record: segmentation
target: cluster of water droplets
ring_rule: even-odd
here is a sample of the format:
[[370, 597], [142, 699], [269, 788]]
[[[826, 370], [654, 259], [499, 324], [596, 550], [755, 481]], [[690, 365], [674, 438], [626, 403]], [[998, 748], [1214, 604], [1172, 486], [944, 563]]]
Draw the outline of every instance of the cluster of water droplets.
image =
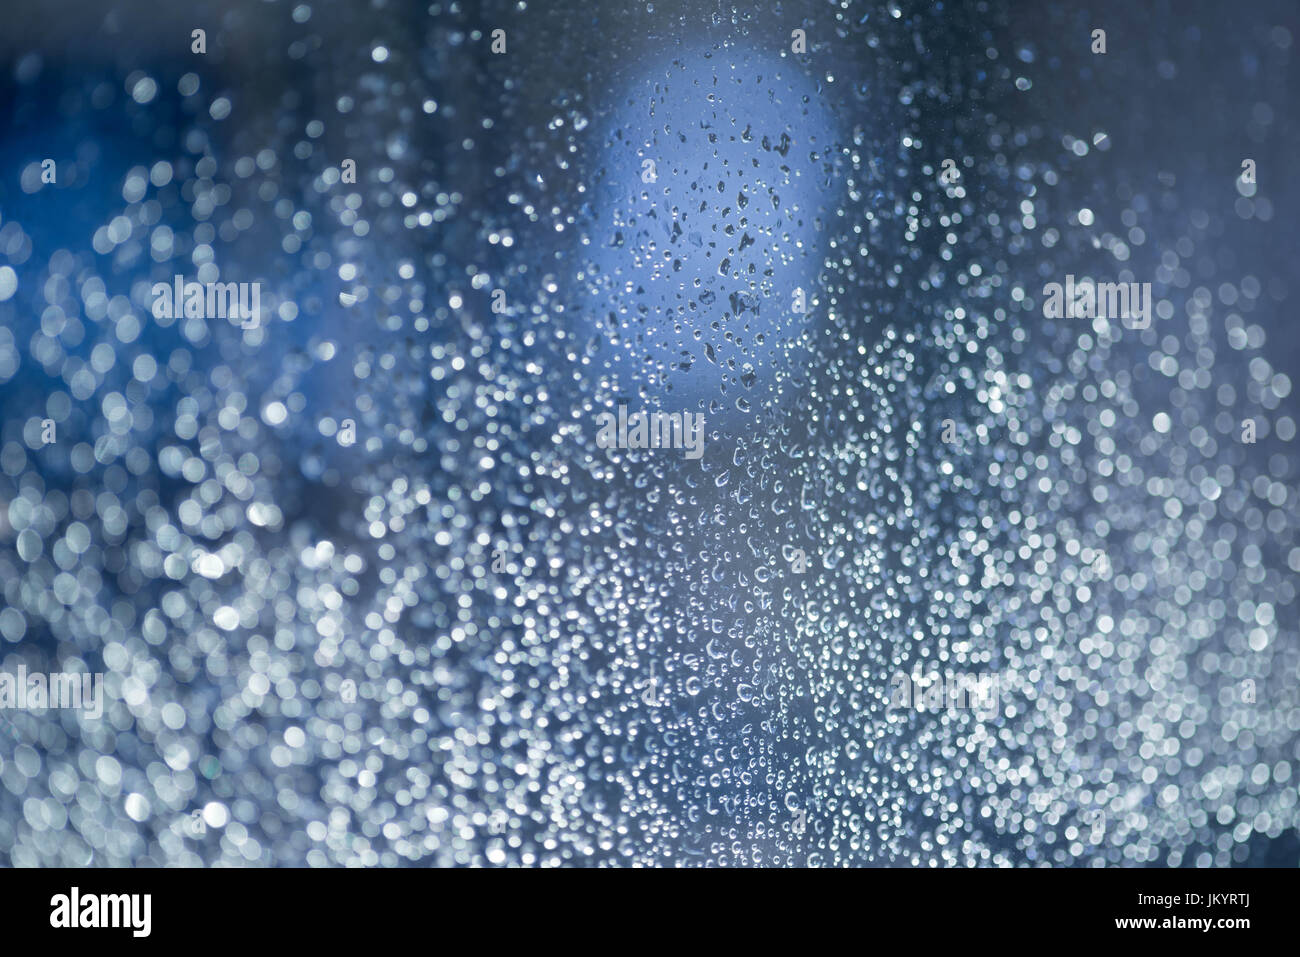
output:
[[[18, 119], [53, 104], [84, 145], [55, 188], [31, 172], [0, 208], [0, 669], [104, 671], [108, 701], [101, 720], [71, 712], [0, 712], [0, 854], [12, 864], [616, 864], [671, 865], [1228, 864], [1297, 826], [1296, 478], [1290, 380], [1265, 347], [1284, 284], [1213, 253], [1224, 232], [1272, 215], [1259, 196], [1196, 205], [1176, 183], [1135, 187], [1104, 167], [1111, 139], [1025, 119], [1033, 55], [966, 13], [940, 20], [864, 3], [816, 11], [808, 56], [791, 54], [787, 19], [760, 10], [696, 20], [652, 4], [616, 22], [576, 5], [331, 13], [302, 2], [229, 23], [202, 63], [59, 72], [34, 52], [13, 67]], [[1159, 314], [1144, 332], [1111, 320], [1044, 320], [1043, 282], [1123, 272], [1153, 281]], [[152, 317], [150, 287], [174, 276], [262, 282], [265, 322]], [[619, 408], [704, 414], [705, 453], [598, 446], [596, 415]], [[891, 708], [893, 678], [941, 671], [1000, 675], [998, 714]], [[960, 55], [929, 53], [938, 36], [966, 37]], [[1263, 422], [1258, 445], [1239, 442], [1241, 419]], [[495, 27], [507, 29], [507, 54], [488, 52]], [[947, 156], [959, 159], [956, 183], [938, 176]]]

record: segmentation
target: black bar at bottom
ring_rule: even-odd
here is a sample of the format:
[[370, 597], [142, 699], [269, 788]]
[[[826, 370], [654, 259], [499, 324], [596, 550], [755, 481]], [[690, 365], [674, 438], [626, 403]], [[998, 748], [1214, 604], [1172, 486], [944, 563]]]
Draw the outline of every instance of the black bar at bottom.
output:
[[253, 945], [366, 943], [384, 947], [406, 940], [450, 944], [471, 933], [493, 947], [508, 939], [584, 940], [596, 947], [607, 932], [669, 944], [678, 933], [717, 935], [732, 943], [752, 936], [771, 945], [785, 939], [803, 947], [845, 933], [862, 942], [903, 937], [920, 943], [971, 942], [971, 935], [1005, 934], [1004, 941], [1074, 942], [1131, 940], [1182, 947], [1192, 936], [1220, 947], [1269, 940], [1295, 942], [1297, 871], [1264, 869], [1195, 871], [1145, 869], [946, 871], [884, 870], [723, 871], [610, 873], [585, 870], [501, 874], [451, 870], [50, 870], [0, 870], [0, 912], [13, 940], [34, 938], [83, 946], [95, 939], [131, 947], [155, 944]]

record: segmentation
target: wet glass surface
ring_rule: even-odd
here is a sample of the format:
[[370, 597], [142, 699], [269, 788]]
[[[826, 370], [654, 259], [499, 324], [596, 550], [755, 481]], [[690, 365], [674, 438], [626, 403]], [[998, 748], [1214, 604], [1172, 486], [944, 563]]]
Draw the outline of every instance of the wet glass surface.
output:
[[[16, 865], [1296, 865], [1300, 739], [1294, 275], [1294, 4], [1072, 4], [559, 3], [201, 4], [182, 10], [125, 2], [14, 10], [0, 43], [0, 677], [0, 843], [0, 863]], [[21, 674], [102, 675], [102, 709], [20, 705]], [[1148, 290], [1146, 323], [1131, 309], [1054, 310], [1051, 291], [1105, 283]], [[209, 284], [242, 284], [218, 315]]]

